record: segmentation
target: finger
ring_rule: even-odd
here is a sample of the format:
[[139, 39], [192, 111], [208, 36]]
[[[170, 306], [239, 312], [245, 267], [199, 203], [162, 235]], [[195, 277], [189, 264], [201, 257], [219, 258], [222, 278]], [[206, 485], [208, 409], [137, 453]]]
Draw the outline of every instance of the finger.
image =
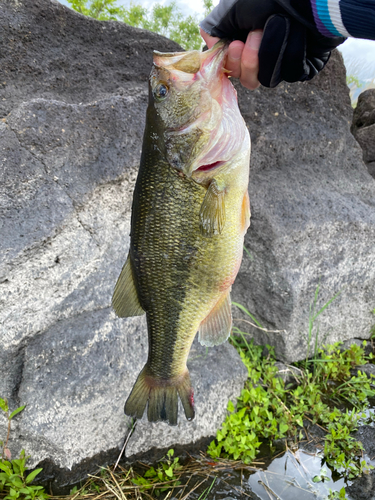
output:
[[211, 36], [207, 33], [201, 28], [200, 27], [200, 32], [201, 36], [204, 40], [206, 44], [209, 49], [215, 45], [220, 39], [221, 38]]
[[239, 78], [241, 74], [241, 59], [243, 51], [245, 44], [241, 41], [237, 40], [232, 42], [229, 46], [227, 56], [226, 66], [225, 66], [227, 70], [231, 71], [230, 76], [237, 78]]
[[258, 80], [259, 64], [258, 53], [262, 38], [263, 31], [259, 30], [255, 30], [257, 31], [250, 32], [245, 43], [242, 55], [241, 62], [241, 71], [240, 80], [242, 84], [247, 88], [252, 90], [257, 88], [260, 84]]

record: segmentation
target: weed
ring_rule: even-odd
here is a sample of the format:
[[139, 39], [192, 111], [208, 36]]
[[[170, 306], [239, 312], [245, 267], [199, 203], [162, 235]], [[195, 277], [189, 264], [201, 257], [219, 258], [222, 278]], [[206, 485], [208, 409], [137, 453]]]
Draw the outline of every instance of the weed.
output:
[[7, 420], [7, 434], [4, 442], [0, 440], [0, 445], [2, 448], [2, 454], [1, 458], [4, 459], [6, 458], [10, 460], [11, 458], [11, 453], [7, 446], [9, 440], [11, 428], [11, 422], [14, 417], [18, 414], [24, 410], [25, 406], [21, 406], [10, 413], [8, 402], [6, 398], [0, 398], [0, 408], [4, 413]]
[[[213, 462], [202, 455], [201, 457], [189, 457], [185, 464], [180, 464], [179, 460], [174, 457], [173, 450], [169, 450], [168, 455], [153, 467], [154, 472], [149, 476], [139, 469], [151, 469], [148, 465], [140, 463], [125, 468], [120, 463], [115, 471], [114, 468], [102, 468], [98, 474], [94, 476], [90, 475], [88, 480], [80, 489], [75, 487], [71, 492], [70, 500], [96, 500], [112, 498], [120, 500], [152, 500], [158, 497], [169, 499], [173, 498], [183, 500], [193, 498], [192, 494], [195, 490], [195, 497], [199, 500], [209, 500], [212, 496], [212, 491], [218, 475], [222, 475], [223, 471], [230, 469], [242, 474], [257, 471], [256, 464], [248, 467], [241, 462], [228, 461], [223, 459]], [[168, 475], [163, 473], [171, 467], [172, 477], [167, 481]], [[140, 477], [145, 478], [147, 482], [137, 481]], [[52, 497], [52, 500], [62, 500], [62, 497]], [[159, 477], [159, 471], [161, 475], [162, 482]]]
[[243, 249], [251, 261], [254, 261], [254, 258], [247, 248], [245, 246], [244, 244]]
[[26, 463], [29, 457], [24, 455], [25, 453], [23, 449], [19, 459], [14, 459], [10, 461], [5, 460], [1, 460], [0, 465], [1, 472], [0, 475], [0, 491], [6, 490], [9, 488], [8, 494], [4, 497], [4, 500], [16, 500], [21, 497], [24, 500], [40, 500], [48, 498], [48, 496], [44, 491], [43, 487], [30, 484], [43, 469], [36, 469], [26, 476]]
[[43, 500], [49, 498], [42, 486], [36, 486], [31, 484], [42, 469], [37, 469], [26, 475], [27, 470], [26, 463], [30, 457], [25, 455], [25, 451], [22, 450], [19, 459], [12, 459], [8, 444], [11, 428], [11, 421], [19, 413], [24, 410], [25, 406], [21, 406], [10, 413], [8, 402], [6, 398], [0, 398], [0, 408], [4, 413], [8, 423], [5, 441], [0, 441], [2, 449], [2, 456], [0, 460], [0, 493], [6, 493], [3, 500], [15, 500], [19, 499], [26, 500]]
[[[318, 318], [331, 303], [339, 296], [341, 292], [339, 292], [333, 297], [317, 312], [315, 312], [316, 307], [318, 299], [320, 285], [319, 283], [316, 289], [313, 302], [310, 306], [309, 315], [308, 329], [307, 338], [307, 342], [306, 363], [309, 363], [310, 349], [311, 343], [313, 336], [314, 325]], [[313, 359], [317, 359], [318, 349], [319, 324], [316, 329], [315, 339], [314, 346], [314, 352]]]
[[167, 453], [167, 455], [163, 460], [159, 462], [157, 468], [150, 467], [143, 476], [138, 476], [133, 478], [132, 481], [135, 485], [141, 486], [141, 490], [149, 489], [153, 489], [156, 496], [160, 496], [161, 493], [180, 484], [175, 474], [181, 467], [178, 457], [173, 458], [174, 450], [170, 449]]
[[[308, 420], [323, 427], [327, 432], [324, 451], [326, 464], [350, 478], [365, 472], [372, 467], [357, 459], [362, 451], [362, 445], [351, 436], [352, 432], [357, 429], [359, 420], [364, 417], [363, 411], [368, 407], [368, 397], [375, 397], [375, 390], [371, 388], [369, 379], [359, 371], [356, 376], [351, 376], [351, 370], [358, 364], [364, 364], [367, 360], [362, 347], [354, 345], [342, 352], [339, 343], [318, 349], [315, 364], [302, 362], [302, 374], [299, 378], [300, 385], [294, 389], [286, 388], [283, 380], [278, 377], [273, 348], [267, 345], [269, 354], [265, 359], [262, 355], [263, 347], [252, 345], [242, 332], [241, 338], [233, 337], [232, 340], [248, 370], [248, 379], [235, 408], [231, 401], [228, 405], [229, 414], [216, 436], [216, 440], [210, 443], [207, 453], [214, 458], [221, 456], [237, 459], [250, 463], [257, 455], [262, 441], [269, 441], [271, 448], [274, 440], [281, 439], [300, 439], [303, 435], [304, 420]], [[352, 405], [354, 409], [343, 411], [333, 406], [333, 402], [339, 402], [344, 399]]]
[[328, 475], [327, 477], [327, 469], [323, 468], [322, 468], [319, 474], [313, 477], [313, 482], [320, 482], [329, 481], [330, 479]]
[[198, 500], [207, 500], [209, 494], [216, 480], [216, 477], [215, 477], [212, 482], [210, 486], [205, 489], [199, 497]]
[[335, 491], [333, 492], [330, 488], [329, 493], [327, 500], [345, 500], [347, 499], [346, 494], [344, 486], [343, 488], [341, 488], [339, 492]]

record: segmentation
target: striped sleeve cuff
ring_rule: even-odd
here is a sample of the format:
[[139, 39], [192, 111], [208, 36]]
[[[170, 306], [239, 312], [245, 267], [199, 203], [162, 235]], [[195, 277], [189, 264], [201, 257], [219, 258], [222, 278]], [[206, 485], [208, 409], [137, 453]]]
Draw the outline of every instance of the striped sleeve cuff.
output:
[[327, 37], [342, 36], [360, 38], [375, 39], [375, 0], [311, 0], [311, 5], [316, 25], [321, 34]]

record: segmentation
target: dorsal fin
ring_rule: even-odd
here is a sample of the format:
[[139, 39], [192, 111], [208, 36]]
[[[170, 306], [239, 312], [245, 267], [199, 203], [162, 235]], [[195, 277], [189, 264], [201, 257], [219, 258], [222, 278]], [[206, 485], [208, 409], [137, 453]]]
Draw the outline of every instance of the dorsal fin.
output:
[[118, 316], [123, 317], [140, 316], [145, 313], [139, 302], [134, 280], [129, 254], [123, 267], [116, 284], [112, 299], [112, 306]]

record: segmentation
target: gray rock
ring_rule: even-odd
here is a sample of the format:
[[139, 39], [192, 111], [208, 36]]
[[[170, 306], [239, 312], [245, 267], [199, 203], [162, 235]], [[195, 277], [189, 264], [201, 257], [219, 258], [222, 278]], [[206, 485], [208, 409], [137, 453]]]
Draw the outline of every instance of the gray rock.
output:
[[[260, 89], [251, 92], [238, 87], [240, 108], [248, 125], [252, 139], [249, 192], [252, 213], [251, 226], [244, 242], [252, 258], [245, 256], [238, 278], [233, 287], [233, 299], [247, 308], [270, 333], [239, 322], [234, 324], [252, 334], [257, 344], [274, 344], [278, 358], [289, 362], [303, 359], [308, 352], [312, 354], [317, 333], [319, 345], [354, 338], [368, 339], [375, 319], [371, 311], [375, 305], [375, 248], [373, 244], [375, 236], [375, 181], [369, 174], [362, 160], [362, 152], [349, 130], [352, 113], [341, 56], [335, 52], [326, 70], [309, 83], [288, 85], [283, 84], [272, 90]], [[319, 285], [319, 292], [315, 312], [319, 311], [329, 300], [339, 294], [315, 322], [309, 352], [307, 346], [310, 308]], [[243, 320], [242, 312], [236, 311], [234, 315]]]
[[367, 167], [369, 172], [371, 176], [375, 178], [375, 161], [367, 163]]
[[2, 35], [1, 44], [0, 119], [6, 116], [21, 102], [41, 97], [75, 104], [92, 102], [101, 97], [116, 95], [137, 96], [137, 89], [133, 83], [146, 83], [152, 62], [152, 51], [156, 49], [162, 51], [172, 51], [181, 50], [177, 44], [165, 38], [144, 30], [134, 28], [118, 22], [100, 22], [76, 13], [55, 0], [36, 0], [32, 2], [7, 0], [2, 0], [2, 14], [1, 19]]
[[368, 163], [368, 168], [371, 175], [375, 176], [373, 172], [375, 159], [375, 89], [369, 89], [359, 95], [358, 102], [353, 115], [353, 121], [351, 129], [353, 134], [363, 150], [363, 158], [366, 163]]
[[[44, 480], [50, 480], [54, 488], [77, 481], [100, 466], [116, 461], [129, 425], [123, 413], [124, 403], [147, 356], [147, 332], [144, 318], [118, 319], [110, 307], [113, 288], [128, 252], [132, 193], [140, 157], [148, 93], [147, 80], [152, 61], [152, 49], [167, 51], [180, 50], [176, 44], [162, 37], [115, 22], [98, 22], [80, 15], [53, 1], [5, 0], [2, 4], [0, 50], [1, 83], [0, 92], [0, 228], [0, 397], [8, 397], [11, 409], [26, 403], [26, 409], [13, 421], [10, 446], [14, 457], [23, 447], [32, 458], [30, 465], [42, 464]], [[127, 449], [128, 456], [177, 445], [191, 446], [213, 436], [225, 417], [228, 400], [240, 394], [247, 372], [236, 351], [227, 344], [209, 351], [194, 345], [189, 360], [198, 416], [193, 422], [186, 422], [182, 413], [177, 427], [140, 421]], [[0, 439], [6, 434], [5, 418], [0, 417]]]
[[364, 475], [360, 478], [356, 480], [350, 485], [346, 489], [346, 491], [350, 496], [353, 500], [375, 500], [375, 474], [373, 470], [368, 474]]
[[[365, 474], [360, 478], [356, 479], [351, 485], [346, 488], [347, 492], [353, 500], [375, 500], [375, 472], [373, 469], [369, 474]], [[361, 442], [362, 442], [366, 456], [366, 460], [372, 465], [375, 466], [375, 428], [370, 426], [361, 426], [354, 435], [354, 438]]]
[[[359, 371], [366, 374], [374, 384], [375, 380], [375, 365], [368, 363], [370, 364], [368, 364], [357, 366], [353, 370], [355, 374]], [[374, 455], [375, 457], [375, 452]]]
[[[363, 150], [363, 160], [370, 163], [375, 161], [375, 122], [374, 124], [358, 129], [355, 136], [357, 140], [361, 146]], [[375, 107], [374, 110], [375, 113]]]
[[354, 438], [361, 442], [363, 444], [364, 450], [367, 455], [371, 461], [375, 461], [375, 428], [371, 426], [362, 426], [358, 428], [358, 431], [354, 434]]

